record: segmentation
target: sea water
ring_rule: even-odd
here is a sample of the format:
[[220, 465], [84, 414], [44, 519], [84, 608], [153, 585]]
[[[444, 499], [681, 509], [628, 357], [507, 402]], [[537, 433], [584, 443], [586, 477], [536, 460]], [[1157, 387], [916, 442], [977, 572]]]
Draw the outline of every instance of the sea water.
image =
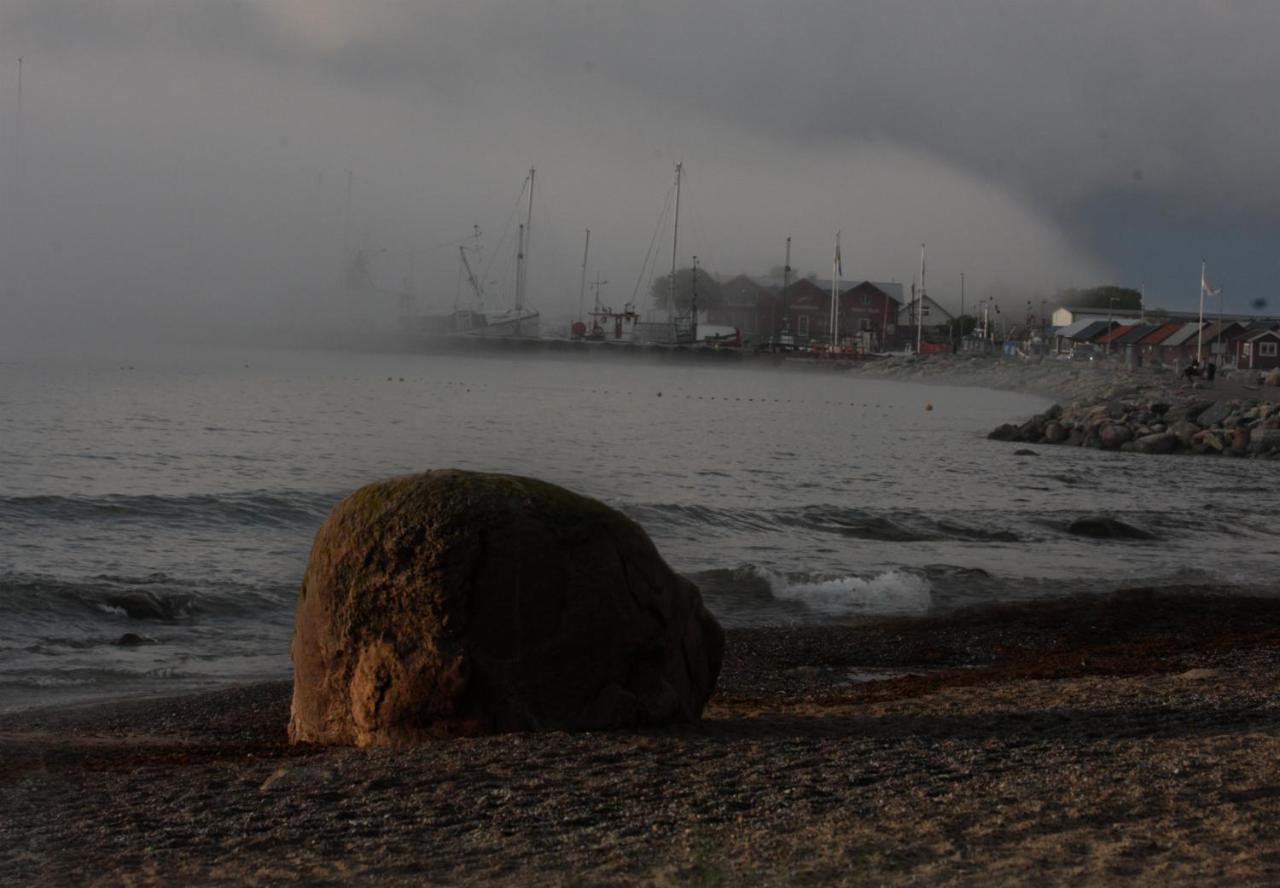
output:
[[[1193, 585], [1268, 594], [1280, 560], [1280, 463], [1134, 455], [1038, 446], [1033, 457], [984, 436], [993, 426], [1041, 411], [1049, 401], [1024, 394], [866, 379], [854, 373], [753, 361], [633, 361], [612, 353], [590, 357], [490, 354], [434, 356], [197, 348], [0, 357], [0, 710], [112, 696], [168, 692], [288, 676], [292, 612], [313, 535], [335, 502], [367, 481], [441, 466], [518, 473], [558, 483], [616, 506], [644, 526], [670, 564], [699, 583], [710, 608], [726, 626], [821, 623], [1135, 586]], [[1074, 517], [1107, 513], [1153, 533], [1150, 540], [1093, 541], [1067, 533]]]

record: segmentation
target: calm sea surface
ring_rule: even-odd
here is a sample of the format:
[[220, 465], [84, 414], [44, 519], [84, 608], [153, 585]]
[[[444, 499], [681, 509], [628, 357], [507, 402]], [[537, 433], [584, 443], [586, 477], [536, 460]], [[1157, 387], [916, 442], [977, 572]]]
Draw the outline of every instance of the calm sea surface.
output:
[[[917, 613], [966, 604], [1144, 585], [1192, 584], [1268, 593], [1280, 566], [1280, 463], [1149, 457], [1038, 446], [1039, 456], [1015, 456], [1017, 446], [985, 440], [988, 429], [1047, 407], [1036, 396], [880, 381], [827, 371], [595, 359], [463, 357], [196, 349], [100, 356], [0, 357], [0, 710], [118, 695], [164, 692], [286, 676], [293, 604], [314, 532], [339, 498], [374, 478], [442, 466], [530, 474], [602, 499], [639, 520], [674, 567], [699, 582], [711, 608], [727, 626], [839, 621], [865, 615]], [[1072, 518], [1106, 512], [1156, 534], [1152, 541], [1094, 542], [1065, 533]]]

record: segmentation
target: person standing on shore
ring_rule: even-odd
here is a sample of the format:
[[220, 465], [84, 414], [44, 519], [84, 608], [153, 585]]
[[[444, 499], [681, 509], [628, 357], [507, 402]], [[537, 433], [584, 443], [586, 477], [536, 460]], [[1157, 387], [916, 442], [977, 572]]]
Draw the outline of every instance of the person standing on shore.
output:
[[1183, 374], [1188, 382], [1194, 384], [1195, 379], [1200, 375], [1199, 361], [1197, 356], [1192, 356], [1189, 364], [1183, 372]]
[[1212, 355], [1210, 355], [1207, 360], [1204, 369], [1204, 378], [1209, 385], [1212, 385], [1216, 376], [1217, 368]]

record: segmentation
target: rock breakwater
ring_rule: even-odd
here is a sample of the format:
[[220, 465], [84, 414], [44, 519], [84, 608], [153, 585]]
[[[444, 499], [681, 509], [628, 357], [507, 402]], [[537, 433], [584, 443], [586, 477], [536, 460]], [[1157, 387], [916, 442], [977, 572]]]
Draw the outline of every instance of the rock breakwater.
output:
[[1116, 451], [1155, 454], [1191, 454], [1280, 459], [1280, 404], [1252, 399], [1185, 399], [1174, 402], [1141, 398], [1106, 398], [1075, 401], [1065, 408], [1058, 404], [1020, 424], [1002, 424], [987, 436], [994, 440], [1039, 444], [1064, 444]]

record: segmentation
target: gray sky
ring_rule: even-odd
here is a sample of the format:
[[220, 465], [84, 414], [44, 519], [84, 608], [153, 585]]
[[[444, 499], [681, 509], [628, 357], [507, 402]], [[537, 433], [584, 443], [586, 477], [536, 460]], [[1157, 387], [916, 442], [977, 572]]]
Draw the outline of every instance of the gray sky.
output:
[[[529, 292], [546, 314], [576, 308], [583, 228], [592, 228], [591, 276], [607, 277], [610, 302], [631, 298], [678, 159], [687, 165], [680, 263], [696, 252], [705, 268], [726, 275], [779, 265], [788, 234], [798, 270], [829, 274], [834, 231], [841, 228], [846, 276], [909, 281], [927, 240], [930, 293], [954, 304], [962, 271], [973, 299], [996, 292], [1005, 305], [1093, 283], [1146, 284], [1153, 305], [1193, 306], [1202, 255], [1233, 309], [1265, 296], [1280, 270], [1273, 245], [1280, 232], [1280, 122], [1267, 99], [1280, 79], [1280, 3], [1243, 0], [868, 2], [531, 2], [341, 3], [334, 0], [0, 0], [0, 143], [4, 204], [1, 257], [20, 256], [21, 283], [2, 296], [9, 326], [121, 324], [271, 326], [333, 313], [341, 263], [346, 170], [354, 181], [350, 242], [373, 250], [375, 279], [390, 290], [410, 275], [425, 304], [451, 305], [457, 281], [456, 244], [478, 223], [494, 263], [489, 279], [505, 278], [497, 243], [529, 166], [539, 169]], [[17, 57], [24, 56], [23, 154], [16, 157]], [[389, 295], [369, 312], [394, 314]]]

